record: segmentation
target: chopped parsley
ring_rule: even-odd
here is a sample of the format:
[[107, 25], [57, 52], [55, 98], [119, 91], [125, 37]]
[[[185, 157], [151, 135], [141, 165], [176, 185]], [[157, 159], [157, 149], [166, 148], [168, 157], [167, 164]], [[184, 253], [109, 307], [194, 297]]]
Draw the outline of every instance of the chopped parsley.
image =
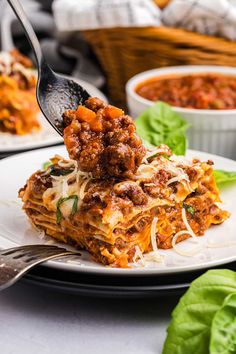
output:
[[183, 205], [184, 209], [188, 211], [193, 217], [195, 213], [195, 210], [192, 206], [185, 203], [183, 203]]
[[77, 212], [78, 196], [76, 195], [73, 195], [63, 198], [62, 197], [58, 200], [57, 205], [56, 217], [57, 223], [58, 224], [60, 223], [62, 218], [62, 214], [60, 208], [63, 203], [68, 200], [73, 199], [74, 201], [72, 207], [71, 214], [73, 215]]

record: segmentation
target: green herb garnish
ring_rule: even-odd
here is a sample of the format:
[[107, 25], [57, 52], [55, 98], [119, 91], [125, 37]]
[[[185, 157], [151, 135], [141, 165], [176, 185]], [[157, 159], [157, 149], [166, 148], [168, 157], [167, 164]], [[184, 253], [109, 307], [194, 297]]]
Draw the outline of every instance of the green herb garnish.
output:
[[66, 201], [70, 199], [74, 199], [74, 202], [73, 202], [71, 214], [73, 215], [77, 212], [78, 196], [76, 195], [72, 195], [64, 198], [61, 197], [58, 201], [57, 204], [57, 209], [56, 214], [57, 224], [61, 223], [62, 215], [60, 208], [62, 204]]
[[177, 155], [184, 155], [187, 147], [186, 131], [189, 126], [189, 124], [184, 120], [176, 113], [172, 110], [171, 106], [165, 103], [161, 102], [157, 102], [156, 104], [150, 107], [141, 114], [135, 121], [137, 132], [143, 140], [146, 147], [157, 146], [161, 144], [165, 144], [169, 146], [172, 151]]
[[44, 162], [42, 166], [45, 171], [48, 167], [52, 165], [52, 162], [50, 161], [46, 161], [45, 164]]
[[185, 210], [193, 216], [194, 216], [195, 212], [195, 210], [192, 206], [185, 203], [183, 203], [183, 206]]
[[215, 179], [216, 183], [218, 187], [226, 183], [232, 182], [236, 182], [236, 172], [233, 172], [221, 170], [214, 170], [213, 172]]
[[57, 176], [63, 176], [67, 175], [72, 172], [73, 172], [73, 169], [61, 169], [54, 166], [52, 166], [50, 171], [50, 175]]

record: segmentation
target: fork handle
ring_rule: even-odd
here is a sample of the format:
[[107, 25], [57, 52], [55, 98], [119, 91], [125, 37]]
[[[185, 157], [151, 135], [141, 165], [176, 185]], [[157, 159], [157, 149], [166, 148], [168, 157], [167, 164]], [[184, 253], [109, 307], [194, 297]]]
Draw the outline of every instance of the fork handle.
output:
[[36, 58], [37, 63], [38, 71], [40, 71], [41, 65], [48, 66], [44, 58], [41, 48], [40, 44], [33, 28], [21, 4], [18, 0], [7, 0], [21, 24], [22, 25], [26, 35], [32, 48]]
[[[64, 249], [60, 248], [57, 249], [59, 250], [52, 250], [52, 254], [47, 254], [46, 256], [42, 256], [33, 261], [28, 264], [21, 263], [18, 259], [14, 260], [15, 259], [11, 259], [11, 261], [6, 261], [0, 262], [0, 291], [1, 291], [9, 287], [15, 283], [25, 274], [34, 267], [46, 261], [51, 260], [65, 256], [72, 255], [78, 255], [78, 252], [74, 251], [68, 251]], [[1, 261], [3, 260], [2, 258]]]

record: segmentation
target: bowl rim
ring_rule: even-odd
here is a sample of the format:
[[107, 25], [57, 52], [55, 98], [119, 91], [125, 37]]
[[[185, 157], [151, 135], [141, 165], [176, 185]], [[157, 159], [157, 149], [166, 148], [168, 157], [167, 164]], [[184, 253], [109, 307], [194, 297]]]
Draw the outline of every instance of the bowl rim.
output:
[[[125, 87], [126, 91], [127, 98], [130, 96], [135, 100], [143, 104], [148, 107], [154, 104], [155, 102], [142, 97], [135, 92], [135, 87], [140, 83], [152, 77], [158, 76], [158, 74], [163, 75], [177, 73], [175, 74], [187, 73], [185, 74], [192, 73], [190, 74], [201, 73], [208, 73], [212, 72], [222, 74], [228, 74], [236, 77], [236, 67], [212, 65], [181, 65], [179, 66], [172, 66], [157, 68], [141, 72], [135, 75], [128, 80]], [[175, 112], [180, 113], [206, 115], [229, 115], [236, 114], [236, 109], [219, 110], [207, 109], [202, 109], [186, 108], [182, 107], [172, 106]]]

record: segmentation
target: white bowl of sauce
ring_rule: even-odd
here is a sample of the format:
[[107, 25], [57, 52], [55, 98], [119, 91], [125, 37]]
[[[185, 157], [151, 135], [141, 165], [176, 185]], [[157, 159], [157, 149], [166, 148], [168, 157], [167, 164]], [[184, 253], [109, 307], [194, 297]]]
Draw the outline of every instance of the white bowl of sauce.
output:
[[230, 67], [198, 65], [200, 66], [182, 66], [161, 68], [148, 71], [136, 75], [127, 82], [126, 88], [127, 100], [130, 113], [132, 117], [136, 118], [139, 114], [159, 100], [166, 102], [172, 105], [174, 111], [180, 114], [191, 126], [188, 132], [189, 147], [197, 150], [201, 150], [231, 158], [236, 159], [236, 68]]

